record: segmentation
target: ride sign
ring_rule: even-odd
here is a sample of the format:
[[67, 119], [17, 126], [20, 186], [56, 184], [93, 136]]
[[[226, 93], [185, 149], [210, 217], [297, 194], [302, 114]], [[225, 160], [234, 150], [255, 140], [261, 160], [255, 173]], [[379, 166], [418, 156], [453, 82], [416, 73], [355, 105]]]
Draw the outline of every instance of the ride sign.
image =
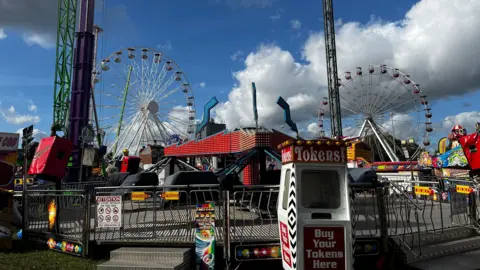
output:
[[19, 134], [17, 133], [0, 133], [0, 151], [16, 151], [18, 150], [19, 140]]
[[316, 269], [346, 269], [345, 244], [345, 234], [344, 227], [304, 227], [304, 254], [305, 258], [304, 267], [305, 270]]
[[290, 267], [292, 267], [292, 261], [290, 253], [289, 238], [287, 225], [285, 223], [281, 222], [280, 221], [281, 244], [282, 244], [281, 248], [282, 254], [282, 258], [285, 263]]
[[414, 191], [416, 195], [422, 195], [429, 196], [431, 193], [431, 189], [429, 187], [419, 186], [415, 186]]
[[470, 186], [462, 185], [456, 185], [456, 192], [459, 193], [466, 194], [470, 194], [473, 190]]
[[292, 162], [321, 163], [343, 163], [347, 162], [347, 151], [346, 142], [338, 141], [299, 141], [296, 145], [292, 144], [282, 148], [282, 163], [284, 164]]
[[97, 219], [96, 222], [97, 227], [108, 228], [120, 228], [122, 225], [121, 215], [122, 209], [122, 196], [96, 196]]

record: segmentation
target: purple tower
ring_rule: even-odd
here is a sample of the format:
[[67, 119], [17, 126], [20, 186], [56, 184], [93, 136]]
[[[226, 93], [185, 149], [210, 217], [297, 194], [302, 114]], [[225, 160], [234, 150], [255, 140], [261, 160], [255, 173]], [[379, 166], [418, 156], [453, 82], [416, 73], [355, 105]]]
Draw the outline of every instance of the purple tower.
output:
[[81, 164], [80, 155], [81, 153], [80, 148], [81, 144], [80, 140], [80, 136], [83, 129], [88, 123], [89, 117], [89, 111], [91, 92], [91, 84], [94, 43], [93, 25], [94, 13], [94, 0], [81, 0], [80, 17], [75, 50], [73, 69], [73, 73], [69, 122], [68, 137], [73, 143], [71, 176], [77, 176]]

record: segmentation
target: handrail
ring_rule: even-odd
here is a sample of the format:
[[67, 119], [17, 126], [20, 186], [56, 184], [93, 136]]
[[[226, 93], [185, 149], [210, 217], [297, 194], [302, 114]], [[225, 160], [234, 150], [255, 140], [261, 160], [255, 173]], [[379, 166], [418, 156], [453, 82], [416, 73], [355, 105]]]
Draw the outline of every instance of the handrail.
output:
[[423, 208], [418, 205], [413, 199], [406, 195], [404, 191], [403, 191], [401, 187], [398, 186], [392, 182], [388, 183], [393, 186], [399, 191], [400, 191], [400, 194], [406, 198], [407, 198], [409, 202], [413, 204], [417, 210], [423, 211]]

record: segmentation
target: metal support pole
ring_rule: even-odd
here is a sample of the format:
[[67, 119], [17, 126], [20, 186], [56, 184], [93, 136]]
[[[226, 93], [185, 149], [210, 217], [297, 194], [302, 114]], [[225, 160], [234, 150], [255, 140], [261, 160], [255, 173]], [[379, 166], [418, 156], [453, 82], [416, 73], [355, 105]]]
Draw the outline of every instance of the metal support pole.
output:
[[26, 243], [27, 236], [28, 222], [28, 207], [27, 190], [28, 186], [27, 185], [28, 163], [27, 153], [28, 145], [24, 145], [24, 154], [23, 175], [22, 196], [23, 217], [22, 218], [22, 240]]
[[229, 204], [230, 200], [229, 199], [229, 190], [225, 190], [224, 192], [223, 190], [223, 198], [224, 204], [223, 211], [224, 209], [223, 216], [223, 243], [224, 241], [223, 250], [223, 255], [225, 263], [225, 270], [229, 270], [230, 268], [231, 261], [230, 246], [230, 217]]
[[91, 204], [91, 195], [87, 192], [84, 191], [84, 204], [83, 202], [84, 208], [84, 218], [83, 223], [84, 221], [83, 228], [83, 254], [82, 254], [84, 257], [88, 255], [89, 250], [90, 234], [90, 224]]
[[470, 207], [469, 211], [470, 223], [474, 226], [478, 226], [477, 217], [477, 209], [476, 205], [477, 203], [475, 191], [473, 191], [468, 195], [470, 200]]
[[388, 218], [387, 206], [386, 208], [384, 197], [385, 199], [385, 188], [383, 187], [377, 187], [376, 190], [377, 204], [380, 222], [380, 234], [382, 251], [386, 254], [388, 254], [388, 228], [389, 226], [387, 216]]

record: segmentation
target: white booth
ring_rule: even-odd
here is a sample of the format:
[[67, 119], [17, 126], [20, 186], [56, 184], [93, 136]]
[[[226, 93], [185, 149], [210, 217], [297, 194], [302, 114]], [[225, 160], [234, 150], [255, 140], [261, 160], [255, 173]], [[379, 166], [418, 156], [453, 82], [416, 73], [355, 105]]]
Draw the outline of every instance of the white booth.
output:
[[282, 152], [282, 165], [278, 212], [280, 238], [281, 242], [283, 268], [287, 270], [336, 269], [353, 269], [353, 255], [352, 250], [354, 238], [352, 230], [349, 188], [346, 150], [349, 143], [342, 140], [323, 140], [295, 141], [288, 141], [279, 146]]

